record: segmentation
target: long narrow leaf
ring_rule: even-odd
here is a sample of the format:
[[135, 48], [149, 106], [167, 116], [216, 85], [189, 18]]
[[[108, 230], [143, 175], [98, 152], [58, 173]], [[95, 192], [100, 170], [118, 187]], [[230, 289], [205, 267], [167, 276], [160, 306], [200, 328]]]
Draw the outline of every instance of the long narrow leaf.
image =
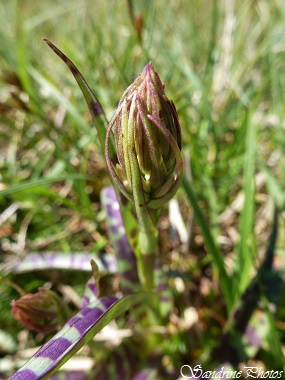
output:
[[127, 294], [138, 290], [139, 281], [137, 272], [136, 257], [128, 241], [121, 214], [118, 199], [114, 187], [110, 186], [104, 188], [101, 192], [101, 202], [103, 209], [105, 209], [107, 218], [106, 219], [109, 237], [116, 251], [119, 273], [121, 277], [120, 286], [123, 293]]
[[230, 279], [225, 269], [223, 258], [221, 252], [218, 248], [212, 236], [211, 232], [201, 209], [198, 204], [198, 202], [195, 193], [189, 183], [187, 179], [183, 176], [182, 184], [186, 193], [187, 197], [193, 208], [195, 217], [197, 222], [201, 229], [202, 233], [208, 252], [212, 259], [214, 267], [218, 270], [222, 291], [223, 292], [228, 310], [230, 310], [232, 305], [231, 286]]
[[256, 126], [248, 117], [247, 119], [246, 150], [244, 160], [244, 183], [243, 190], [245, 198], [240, 223], [240, 242], [238, 254], [236, 260], [238, 267], [235, 285], [235, 291], [236, 299], [245, 289], [249, 283], [250, 279], [250, 274], [254, 261], [255, 244], [254, 237], [254, 225], [255, 203], [255, 181], [254, 177], [256, 144]]
[[53, 183], [59, 182], [67, 180], [78, 180], [82, 179], [87, 180], [86, 175], [74, 174], [67, 174], [59, 177], [38, 178], [36, 179], [29, 180], [13, 185], [7, 187], [2, 190], [0, 190], [0, 197], [2, 196], [6, 196], [11, 195], [15, 193], [38, 187], [43, 187]]
[[281, 183], [280, 183], [279, 179], [275, 178], [274, 176], [268, 167], [264, 166], [262, 166], [262, 172], [264, 175], [269, 194], [271, 195], [275, 202], [275, 203], [280, 210], [285, 209], [285, 197], [284, 188], [283, 188]]
[[70, 59], [64, 54], [52, 43], [45, 38], [42, 38], [54, 52], [62, 59], [69, 69], [73, 75], [79, 86], [83, 94], [89, 109], [94, 124], [97, 130], [102, 150], [103, 154], [105, 151], [105, 142], [106, 134], [108, 123], [106, 118], [102, 107], [100, 103], [82, 75]]
[[145, 293], [139, 293], [128, 295], [119, 299], [115, 297], [102, 298], [89, 305], [78, 313], [48, 342], [17, 372], [8, 380], [32, 380], [47, 379], [85, 344], [93, 338], [96, 333], [97, 333], [112, 320], [120, 315], [137, 303], [142, 301], [152, 295]]
[[35, 271], [54, 269], [76, 270], [81, 271], [90, 271], [90, 261], [94, 259], [100, 271], [100, 272], [117, 273], [117, 265], [115, 257], [109, 254], [106, 254], [99, 256], [95, 254], [83, 253], [70, 253], [48, 252], [43, 253], [31, 253], [22, 258], [16, 258], [0, 265], [0, 269], [7, 273], [23, 273]]
[[98, 266], [94, 260], [92, 260], [91, 263], [92, 270], [92, 274], [86, 285], [83, 297], [83, 302], [81, 308], [84, 308], [93, 302], [94, 302], [99, 299], [100, 295], [100, 285], [99, 283], [100, 279], [100, 275]]

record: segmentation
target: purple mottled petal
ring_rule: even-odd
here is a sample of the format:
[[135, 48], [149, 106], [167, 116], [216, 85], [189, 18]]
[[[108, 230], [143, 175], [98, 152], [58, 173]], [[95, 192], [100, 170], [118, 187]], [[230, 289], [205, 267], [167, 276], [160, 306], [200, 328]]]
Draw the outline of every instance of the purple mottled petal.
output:
[[34, 356], [35, 357], [44, 357], [53, 360], [57, 359], [60, 355], [66, 351], [68, 347], [72, 346], [72, 342], [65, 338], [59, 338], [57, 339], [53, 339], [49, 341], [47, 345], [43, 346], [46, 348], [43, 350], [40, 349]]

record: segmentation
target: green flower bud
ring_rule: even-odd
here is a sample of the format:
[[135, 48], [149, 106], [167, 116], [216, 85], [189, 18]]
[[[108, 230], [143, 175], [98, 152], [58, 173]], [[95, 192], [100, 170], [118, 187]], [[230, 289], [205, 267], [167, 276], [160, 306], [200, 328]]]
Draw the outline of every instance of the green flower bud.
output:
[[[108, 168], [114, 181], [122, 193], [130, 200], [134, 202], [134, 192], [138, 193], [143, 201], [139, 203], [139, 207], [145, 206], [149, 209], [157, 209], [174, 196], [179, 186], [183, 170], [183, 163], [181, 153], [181, 131], [175, 106], [166, 96], [164, 92], [164, 86], [150, 62], [140, 75], [124, 93], [120, 101], [117, 109], [109, 124], [106, 139], [106, 157]], [[109, 146], [114, 135], [116, 154], [111, 156]]]
[[53, 331], [66, 322], [67, 318], [66, 307], [55, 292], [49, 290], [41, 289], [35, 294], [26, 294], [16, 301], [12, 301], [11, 305], [13, 317], [26, 327], [31, 330], [44, 333], [46, 334]]

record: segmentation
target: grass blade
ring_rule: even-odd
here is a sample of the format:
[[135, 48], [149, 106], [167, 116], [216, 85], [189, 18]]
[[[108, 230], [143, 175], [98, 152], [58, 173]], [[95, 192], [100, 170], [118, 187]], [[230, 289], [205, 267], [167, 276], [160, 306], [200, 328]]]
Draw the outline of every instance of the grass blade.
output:
[[213, 238], [205, 217], [201, 209], [198, 204], [198, 199], [197, 201], [196, 195], [192, 187], [189, 183], [185, 176], [182, 180], [182, 184], [188, 199], [193, 208], [195, 217], [196, 220], [201, 229], [202, 233], [208, 252], [211, 257], [213, 264], [219, 275], [222, 291], [226, 301], [227, 309], [230, 310], [232, 303], [231, 290], [231, 286], [230, 279], [225, 269], [222, 253], [218, 248]]
[[59, 177], [41, 178], [34, 179], [22, 182], [18, 184], [14, 185], [12, 185], [2, 190], [0, 190], [0, 197], [3, 196], [7, 196], [19, 192], [34, 188], [47, 186], [53, 183], [59, 182], [67, 180], [84, 180], [86, 179], [86, 175], [74, 174], [67, 174], [69, 175]]
[[254, 176], [255, 170], [256, 142], [256, 124], [250, 121], [249, 117], [247, 117], [245, 122], [247, 123], [246, 142], [244, 161], [244, 180], [243, 191], [245, 199], [240, 222], [240, 241], [238, 253], [238, 257], [236, 258], [237, 266], [237, 273], [235, 285], [235, 294], [236, 298], [243, 292], [249, 283], [250, 279], [250, 272], [254, 264], [255, 244], [254, 227], [255, 205], [255, 180]]

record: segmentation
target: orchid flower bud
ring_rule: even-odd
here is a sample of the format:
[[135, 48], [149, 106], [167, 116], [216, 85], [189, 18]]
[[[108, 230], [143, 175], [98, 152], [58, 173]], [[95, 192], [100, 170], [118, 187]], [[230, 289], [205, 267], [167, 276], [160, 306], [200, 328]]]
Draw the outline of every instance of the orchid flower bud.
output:
[[[152, 63], [149, 63], [140, 75], [124, 93], [120, 101], [117, 109], [109, 124], [106, 139], [106, 159], [109, 171], [115, 183], [127, 199], [136, 203], [135, 191], [138, 195], [139, 207], [145, 206], [149, 209], [159, 209], [174, 196], [179, 186], [183, 170], [183, 163], [181, 153], [181, 131], [175, 106], [166, 96], [164, 92], [164, 87], [158, 75], [154, 70]], [[114, 135], [116, 154], [112, 155], [109, 146]]]
[[41, 288], [36, 294], [25, 294], [19, 299], [11, 302], [13, 317], [26, 327], [31, 330], [48, 334], [64, 324], [67, 318], [66, 307], [55, 292]]

